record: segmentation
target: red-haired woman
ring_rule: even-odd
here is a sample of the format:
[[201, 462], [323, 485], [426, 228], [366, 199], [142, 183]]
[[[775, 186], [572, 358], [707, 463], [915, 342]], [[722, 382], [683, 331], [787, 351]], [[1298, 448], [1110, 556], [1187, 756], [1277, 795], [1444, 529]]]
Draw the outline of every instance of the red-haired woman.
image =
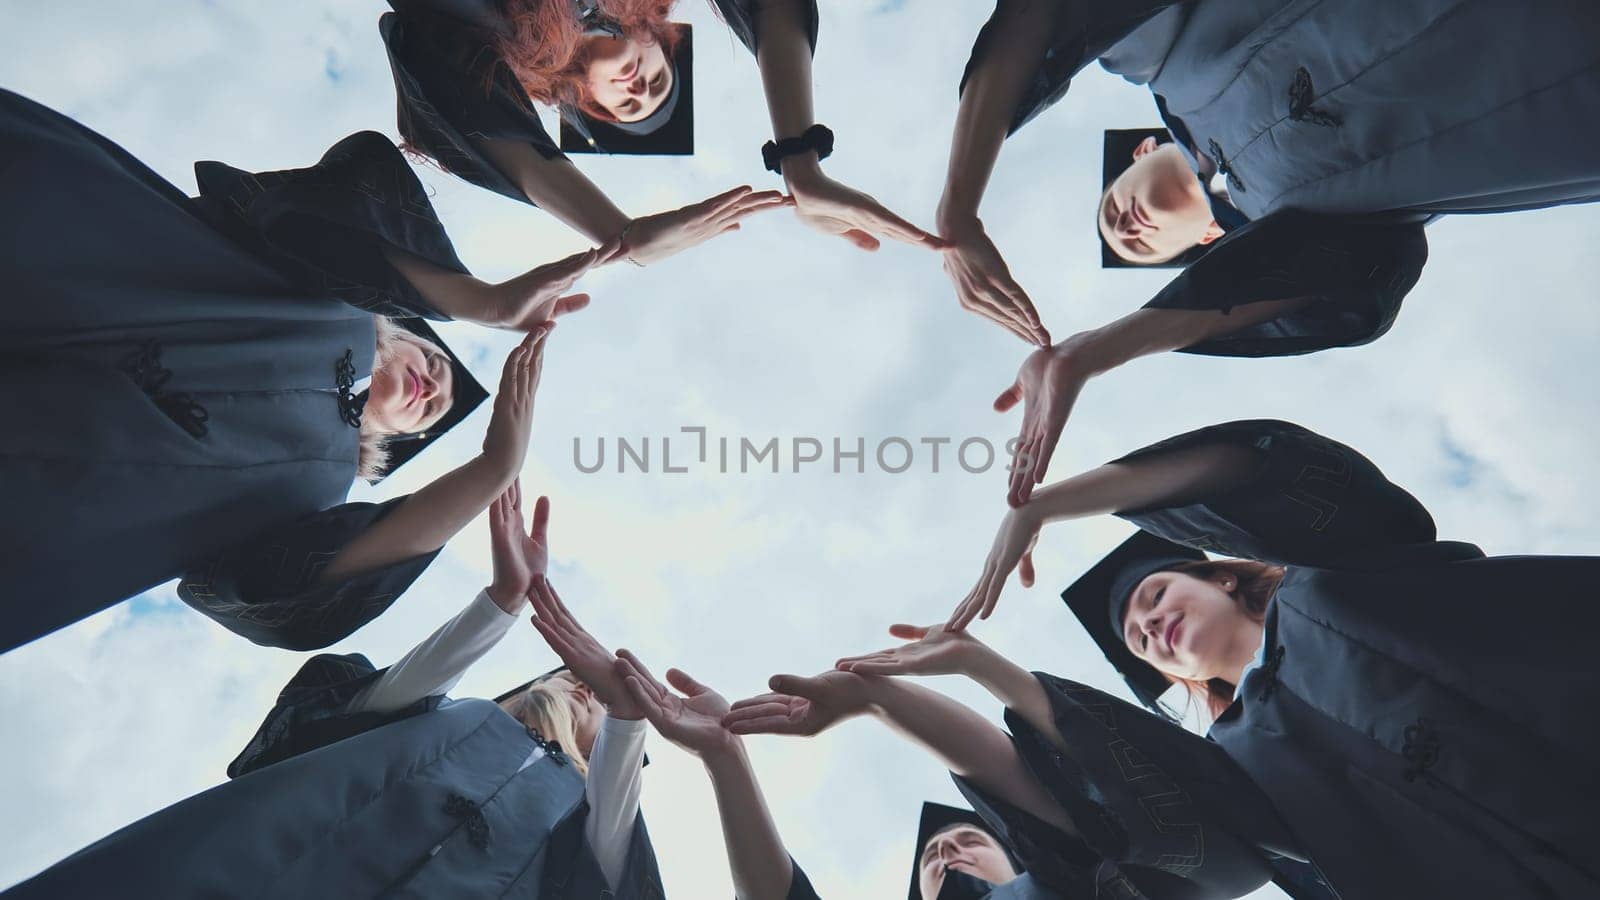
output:
[[[1047, 488], [1007, 515], [977, 585], [945, 627], [896, 632], [920, 641], [848, 664], [857, 673], [925, 673], [958, 663], [1027, 720], [1056, 731], [1061, 747], [1029, 758], [1044, 773], [1064, 757], [1083, 770], [1080, 783], [1143, 798], [1117, 813], [1129, 822], [1161, 807], [1161, 834], [1093, 846], [1099, 852], [1167, 859], [1170, 873], [1185, 877], [1219, 835], [1244, 836], [1217, 805], [1259, 789], [1293, 832], [1293, 846], [1261, 849], [1312, 862], [1288, 879], [1304, 886], [1320, 880], [1344, 897], [1578, 897], [1600, 893], [1600, 869], [1591, 850], [1600, 837], [1591, 806], [1600, 792], [1600, 725], [1592, 713], [1600, 699], [1600, 666], [1593, 651], [1600, 557], [1487, 557], [1474, 545], [1440, 540], [1424, 507], [1353, 449], [1282, 421], [1245, 421], [1213, 426], [1159, 443]], [[1159, 699], [1172, 685], [1185, 685], [1211, 719], [1208, 742], [1091, 688], [1050, 676], [1018, 677], [974, 650], [952, 649], [974, 615], [988, 615], [1013, 569], [1032, 585], [1032, 549], [1044, 522], [1110, 512], [1143, 529], [1068, 588], [1062, 596], [1140, 700], [1161, 717], [1175, 718]], [[1059, 778], [1051, 788], [1085, 837], [1101, 816], [1100, 800]], [[1234, 558], [1213, 562], [1203, 550]]]
[[555, 106], [577, 145], [609, 153], [692, 153], [692, 76], [685, 31], [666, 19], [674, 4], [668, 0], [390, 0], [394, 10], [379, 21], [397, 86], [399, 130], [412, 147], [473, 184], [543, 208], [598, 244], [621, 238], [626, 257], [644, 266], [737, 228], [743, 217], [792, 202], [803, 221], [871, 251], [881, 235], [938, 249], [942, 241], [893, 214], [871, 198], [823, 175], [819, 162], [832, 151], [833, 134], [813, 117], [810, 66], [818, 25], [814, 0], [714, 0], [718, 13], [758, 60], [776, 138], [761, 150], [766, 167], [782, 174], [792, 201], [779, 192], [741, 187], [682, 208], [638, 217], [629, 216], [575, 167], [541, 125], [534, 104]]

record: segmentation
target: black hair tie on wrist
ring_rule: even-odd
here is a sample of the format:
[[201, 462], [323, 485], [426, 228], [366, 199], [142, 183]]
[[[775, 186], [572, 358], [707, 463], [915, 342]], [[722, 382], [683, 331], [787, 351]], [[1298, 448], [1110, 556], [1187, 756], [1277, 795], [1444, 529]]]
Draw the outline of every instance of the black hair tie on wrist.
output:
[[819, 123], [811, 126], [799, 136], [766, 142], [761, 149], [764, 164], [767, 170], [781, 175], [781, 161], [786, 157], [814, 150], [819, 161], [830, 156], [833, 150], [834, 136], [830, 129]]

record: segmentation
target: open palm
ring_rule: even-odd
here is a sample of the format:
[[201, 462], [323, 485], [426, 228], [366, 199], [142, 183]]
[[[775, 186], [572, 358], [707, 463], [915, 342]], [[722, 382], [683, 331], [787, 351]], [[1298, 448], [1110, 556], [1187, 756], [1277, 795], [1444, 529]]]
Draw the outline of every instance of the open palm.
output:
[[943, 624], [924, 626], [897, 624], [890, 627], [890, 634], [910, 642], [899, 646], [867, 654], [843, 658], [835, 665], [839, 670], [864, 675], [927, 675], [962, 674], [968, 671], [974, 652], [982, 648], [980, 642], [965, 631], [951, 631]]
[[735, 734], [757, 733], [814, 736], [845, 720], [867, 712], [869, 707], [862, 678], [854, 673], [832, 670], [808, 678], [790, 675], [775, 675], [769, 682], [772, 692], [735, 702], [723, 722]]
[[679, 747], [700, 756], [726, 747], [733, 739], [721, 722], [729, 709], [727, 701], [719, 694], [678, 669], [669, 669], [666, 675], [671, 688], [657, 680], [637, 657], [627, 650], [619, 650], [615, 667], [633, 698], [657, 732]]

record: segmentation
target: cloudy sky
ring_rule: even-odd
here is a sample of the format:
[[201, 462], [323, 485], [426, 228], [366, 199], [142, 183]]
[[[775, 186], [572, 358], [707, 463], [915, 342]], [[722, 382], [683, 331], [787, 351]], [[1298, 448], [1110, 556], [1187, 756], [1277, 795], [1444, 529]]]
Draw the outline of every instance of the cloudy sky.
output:
[[[676, 664], [735, 699], [761, 691], [774, 671], [815, 673], [841, 655], [885, 647], [889, 623], [941, 621], [972, 585], [1004, 508], [1004, 473], [967, 474], [945, 457], [935, 474], [920, 437], [1008, 439], [1018, 418], [989, 410], [1026, 353], [1017, 339], [960, 310], [933, 253], [894, 245], [872, 255], [806, 229], [784, 212], [646, 270], [617, 265], [584, 279], [596, 302], [552, 337], [523, 489], [553, 498], [554, 583], [602, 642], [632, 648], [660, 669]], [[1191, 427], [1237, 418], [1288, 418], [1358, 447], [1431, 507], [1443, 537], [1475, 541], [1491, 553], [1593, 553], [1600, 532], [1587, 501], [1600, 493], [1594, 348], [1600, 345], [1600, 216], [1577, 208], [1443, 221], [1429, 230], [1433, 259], [1392, 332], [1374, 346], [1295, 359], [1230, 361], [1172, 356], [1132, 364], [1088, 387], [1052, 466], [1057, 478]], [[0, 82], [104, 132], [188, 191], [197, 158], [263, 170], [308, 164], [339, 137], [364, 128], [394, 134], [393, 88], [375, 23], [384, 6], [365, 0], [179, 0], [157, 4], [0, 0]], [[165, 587], [0, 658], [0, 795], [9, 814], [0, 823], [0, 886], [23, 878], [110, 831], [223, 779], [223, 770], [304, 656], [253, 646], [192, 613]], [[824, 1], [816, 80], [817, 116], [839, 136], [827, 171], [929, 227], [939, 194], [960, 71], [988, 6], [974, 0]], [[1145, 302], [1167, 279], [1163, 272], [1101, 272], [1089, 215], [1098, 194], [1100, 129], [1157, 124], [1149, 95], [1095, 70], [1079, 79], [1068, 99], [1008, 142], [982, 212], [991, 234], [1057, 336], [1100, 324]], [[788, 845], [828, 897], [892, 897], [904, 889], [919, 802], [959, 798], [938, 765], [870, 722], [855, 722], [812, 742], [755, 738], [751, 752]], [[680, 206], [743, 183], [774, 186], [757, 153], [769, 130], [753, 61], [696, 0], [679, 9], [697, 28], [698, 155], [688, 159], [584, 159], [580, 165], [626, 210], [639, 214]], [[1046, 533], [1038, 553], [1041, 588], [1010, 587], [980, 636], [1023, 665], [1124, 691], [1054, 595], [1129, 529], [1112, 519], [1063, 524]], [[708, 786], [698, 764], [654, 738], [643, 798], [669, 892], [678, 897], [732, 896]], [[583, 248], [583, 240], [540, 212], [420, 169], [461, 255], [480, 276], [502, 278]], [[466, 603], [488, 579], [487, 526], [471, 525], [386, 616], [334, 648], [388, 663]], [[672, 434], [675, 465], [696, 449], [684, 426], [786, 446], [782, 472], [660, 472], [660, 441]], [[855, 444], [902, 436], [920, 451], [908, 472], [787, 466], [793, 436]], [[520, 626], [461, 683], [459, 695], [491, 694], [553, 664], [533, 628]], [[411, 491], [477, 452], [487, 408], [377, 491], [357, 488], [356, 499]], [[578, 471], [573, 445], [651, 438], [651, 472]], [[489, 384], [515, 337], [462, 325], [443, 332]], [[999, 719], [998, 705], [957, 680], [937, 685]]]

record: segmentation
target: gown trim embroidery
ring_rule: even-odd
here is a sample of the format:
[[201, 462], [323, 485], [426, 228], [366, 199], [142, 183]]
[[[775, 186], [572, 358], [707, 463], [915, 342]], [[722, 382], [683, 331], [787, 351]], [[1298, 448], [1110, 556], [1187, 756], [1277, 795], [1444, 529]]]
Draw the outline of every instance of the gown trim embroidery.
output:
[[186, 392], [169, 392], [164, 389], [173, 373], [161, 365], [161, 345], [156, 339], [147, 339], [140, 344], [138, 349], [131, 352], [119, 363], [119, 367], [151, 400], [159, 409], [194, 438], [202, 438], [208, 433], [209, 412]]

